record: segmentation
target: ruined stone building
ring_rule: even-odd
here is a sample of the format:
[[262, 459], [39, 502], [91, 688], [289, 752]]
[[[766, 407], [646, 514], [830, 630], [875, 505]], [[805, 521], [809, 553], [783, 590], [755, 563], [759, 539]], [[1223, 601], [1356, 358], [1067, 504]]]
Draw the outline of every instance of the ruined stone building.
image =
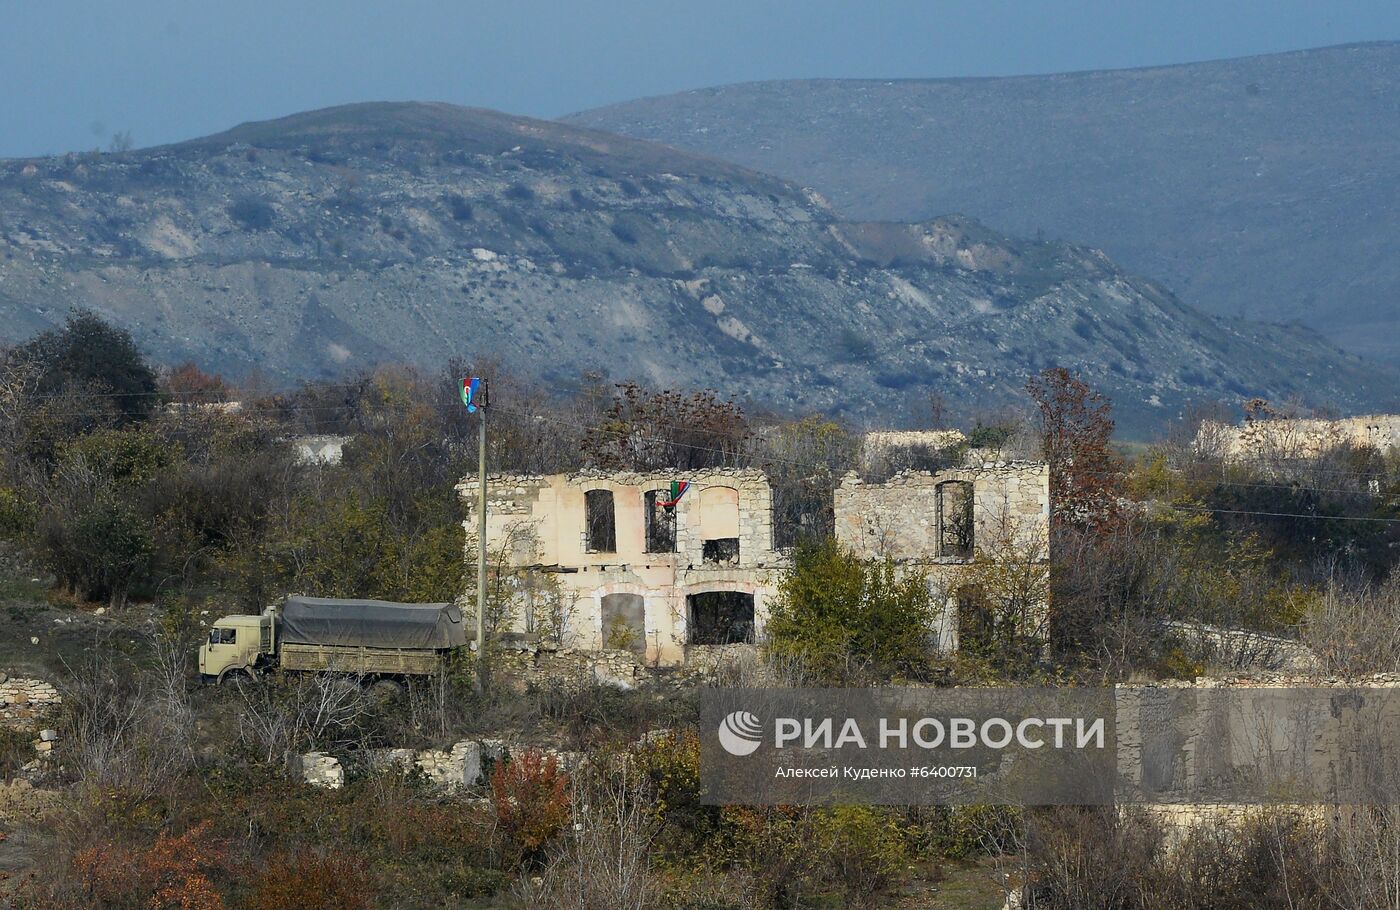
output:
[[937, 600], [945, 605], [934, 631], [941, 649], [958, 650], [963, 636], [988, 634], [991, 617], [983, 613], [1018, 612], [1017, 624], [1022, 633], [1043, 637], [1048, 616], [1048, 582], [1049, 468], [1043, 461], [984, 464], [935, 472], [903, 472], [882, 483], [865, 483], [855, 474], [848, 475], [834, 492], [836, 538], [866, 558], [892, 558], [897, 564], [925, 573]]
[[1206, 420], [1198, 430], [1194, 446], [1202, 454], [1232, 462], [1250, 461], [1264, 464], [1314, 458], [1342, 445], [1371, 447], [1384, 454], [1400, 448], [1400, 415], [1377, 414], [1335, 419], [1309, 418], [1277, 418], [1248, 420], [1237, 426]]
[[[715, 649], [761, 641], [767, 611], [791, 554], [774, 546], [773, 491], [764, 473], [749, 469], [712, 469], [684, 473], [581, 472], [543, 476], [500, 475], [487, 478], [487, 533], [489, 566], [510, 604], [502, 628], [565, 647], [630, 649], [650, 664], [672, 665], [714, 654]], [[852, 473], [833, 494], [836, 537], [863, 555], [882, 557], [927, 572], [937, 598], [948, 605], [933, 632], [944, 649], [958, 646], [959, 606], [968, 606], [967, 592], [958, 592], [960, 573], [981, 553], [1045, 564], [1044, 528], [1048, 525], [1048, 469], [1039, 462], [899, 474], [885, 483], [865, 483]], [[472, 477], [457, 486], [467, 511], [467, 560], [475, 564], [477, 483]], [[673, 481], [689, 485], [673, 502]]]

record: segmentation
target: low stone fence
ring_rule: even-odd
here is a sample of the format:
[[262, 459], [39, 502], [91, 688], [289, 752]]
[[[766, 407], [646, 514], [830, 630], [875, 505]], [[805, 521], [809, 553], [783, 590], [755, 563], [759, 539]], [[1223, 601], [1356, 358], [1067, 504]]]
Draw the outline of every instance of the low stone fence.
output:
[[1316, 655], [1299, 641], [1250, 630], [1219, 627], [1196, 622], [1168, 621], [1163, 625], [1169, 634], [1209, 663], [1227, 671], [1241, 672], [1258, 671], [1302, 674], [1315, 671], [1320, 665]]
[[687, 686], [727, 678], [757, 679], [763, 668], [757, 646], [746, 644], [716, 646], [687, 646], [685, 662], [678, 666], [654, 667], [646, 665], [634, 652], [626, 650], [597, 650], [527, 646], [504, 648], [495, 655], [495, 672], [506, 684], [522, 691], [531, 686], [557, 685], [575, 689], [601, 685], [626, 690], [657, 684]]
[[594, 685], [606, 685], [621, 689], [633, 689], [652, 681], [652, 671], [643, 664], [633, 652], [625, 650], [590, 650], [567, 648], [555, 649], [523, 646], [518, 648], [502, 649], [492, 656], [495, 662], [492, 672], [506, 683], [521, 691], [531, 686], [557, 685], [572, 688], [584, 688]]
[[41, 679], [11, 677], [0, 671], [0, 724], [19, 730], [31, 730], [36, 728], [46, 713], [61, 703], [61, 696], [53, 685]]
[[[421, 774], [429, 783], [442, 790], [450, 792], [466, 790], [487, 785], [494, 764], [509, 755], [533, 748], [556, 759], [560, 767], [566, 771], [575, 769], [582, 760], [582, 754], [525, 745], [508, 745], [505, 741], [496, 739], [462, 740], [446, 750], [379, 749], [358, 756], [358, 770], [370, 773], [381, 773], [392, 769]], [[324, 752], [311, 752], [299, 756], [300, 772], [305, 783], [328, 789], [339, 789], [345, 783], [347, 768], [339, 758]]]

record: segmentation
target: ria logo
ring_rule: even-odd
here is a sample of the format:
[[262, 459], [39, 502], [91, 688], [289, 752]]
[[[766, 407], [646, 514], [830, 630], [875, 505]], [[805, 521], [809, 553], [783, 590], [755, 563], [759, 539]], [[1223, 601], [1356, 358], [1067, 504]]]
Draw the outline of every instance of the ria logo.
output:
[[761, 725], [759, 719], [752, 713], [740, 710], [732, 712], [723, 718], [718, 729], [718, 737], [721, 745], [730, 754], [736, 756], [748, 756], [757, 750], [761, 744]]

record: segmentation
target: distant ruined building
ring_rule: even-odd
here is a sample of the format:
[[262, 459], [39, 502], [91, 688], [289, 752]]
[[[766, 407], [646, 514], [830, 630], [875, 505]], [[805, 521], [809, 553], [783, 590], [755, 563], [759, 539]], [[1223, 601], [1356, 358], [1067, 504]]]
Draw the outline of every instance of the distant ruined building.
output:
[[[650, 665], [673, 665], [712, 658], [725, 649], [762, 642], [769, 606], [792, 553], [775, 545], [773, 490], [765, 473], [751, 469], [712, 469], [696, 471], [617, 472], [587, 471], [543, 476], [495, 475], [487, 483], [487, 543], [489, 566], [510, 604], [497, 604], [500, 631], [563, 648], [630, 650]], [[1048, 574], [1049, 471], [1042, 462], [1005, 462], [935, 471], [902, 471], [884, 482], [866, 483], [853, 472], [832, 493], [836, 539], [862, 556], [893, 559], [901, 567], [926, 572], [932, 592], [944, 608], [930, 634], [940, 648], [954, 650], [977, 609], [977, 592], [959, 589], [963, 571], [979, 557], [1020, 560]], [[457, 486], [466, 510], [467, 562], [475, 567], [477, 481], [469, 477]], [[684, 481], [688, 489], [674, 501], [672, 483]]]
[[1262, 464], [1314, 458], [1340, 446], [1371, 447], [1384, 454], [1400, 448], [1400, 415], [1377, 414], [1335, 419], [1275, 417], [1267, 415], [1235, 425], [1205, 421], [1198, 430], [1194, 445], [1199, 453], [1229, 462], [1252, 462]]

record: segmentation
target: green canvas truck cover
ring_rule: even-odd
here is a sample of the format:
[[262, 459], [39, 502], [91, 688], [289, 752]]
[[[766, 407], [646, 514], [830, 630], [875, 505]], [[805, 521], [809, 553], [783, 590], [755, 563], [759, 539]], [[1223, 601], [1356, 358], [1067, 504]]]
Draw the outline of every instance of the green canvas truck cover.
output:
[[279, 634], [281, 642], [314, 645], [415, 649], [446, 649], [466, 645], [467, 638], [461, 610], [452, 603], [414, 604], [372, 600], [299, 597], [286, 599], [281, 611]]

